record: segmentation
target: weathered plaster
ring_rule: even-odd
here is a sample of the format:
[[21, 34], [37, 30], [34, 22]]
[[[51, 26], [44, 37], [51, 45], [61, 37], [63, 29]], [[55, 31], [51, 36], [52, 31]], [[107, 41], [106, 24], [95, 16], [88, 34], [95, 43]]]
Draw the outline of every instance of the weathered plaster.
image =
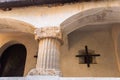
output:
[[73, 15], [77, 14], [77, 13], [85, 11], [90, 9], [104, 7], [102, 8], [115, 7], [119, 7], [120, 1], [116, 0], [114, 1], [104, 1], [98, 2], [100, 1], [96, 2], [89, 2], [79, 3], [67, 4], [59, 6], [48, 7], [46, 6], [36, 6], [26, 7], [18, 8], [14, 8], [10, 11], [4, 11], [0, 10], [0, 18], [11, 18], [17, 20], [23, 21], [29, 23], [30, 23], [36, 27], [54, 26], [58, 26], [65, 20]]

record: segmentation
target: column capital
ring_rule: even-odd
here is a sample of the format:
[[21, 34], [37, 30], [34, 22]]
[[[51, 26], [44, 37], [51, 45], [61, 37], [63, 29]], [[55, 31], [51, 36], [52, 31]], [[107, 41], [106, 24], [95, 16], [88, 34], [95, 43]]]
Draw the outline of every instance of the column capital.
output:
[[46, 38], [51, 38], [59, 40], [62, 44], [63, 40], [62, 42], [62, 33], [60, 27], [43, 27], [41, 28], [37, 28], [34, 33], [35, 33], [35, 38], [36, 40], [40, 40]]

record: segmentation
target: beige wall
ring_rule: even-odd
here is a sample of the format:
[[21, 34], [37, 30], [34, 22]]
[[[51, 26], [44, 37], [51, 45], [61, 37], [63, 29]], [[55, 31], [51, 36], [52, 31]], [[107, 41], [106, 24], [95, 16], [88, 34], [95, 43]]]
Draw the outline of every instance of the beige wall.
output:
[[[61, 60], [61, 64], [60, 62], [61, 69], [63, 76], [72, 77], [115, 77], [120, 76], [120, 74], [118, 68], [118, 64], [117, 66], [118, 61], [116, 59], [115, 53], [114, 40], [116, 36], [115, 32], [116, 33], [117, 33], [117, 37], [119, 31], [115, 31], [119, 28], [113, 27], [113, 28], [108, 27], [104, 28], [106, 25], [102, 26], [104, 25], [101, 26], [97, 25], [99, 26], [94, 26], [93, 28], [89, 26], [89, 29], [88, 27], [84, 27], [84, 30], [83, 28], [75, 31], [70, 34], [69, 35], [68, 40], [69, 44], [67, 45], [65, 40], [63, 47], [62, 45], [61, 50], [61, 54], [60, 58]], [[27, 75], [27, 74], [31, 69], [35, 68], [36, 62], [36, 58], [32, 57], [37, 53], [38, 45], [39, 44], [35, 41], [34, 36], [33, 34], [17, 32], [16, 33], [12, 32], [6, 33], [8, 32], [1, 32], [0, 35], [0, 44], [1, 50], [0, 48], [0, 54], [2, 53], [1, 49], [3, 50], [4, 50], [3, 45], [7, 44], [5, 43], [11, 43], [7, 45], [10, 45], [17, 42], [21, 43], [25, 45], [27, 49], [27, 58], [26, 60], [25, 73], [23, 74]], [[89, 68], [88, 69], [86, 64], [79, 64], [79, 59], [74, 56], [77, 55], [78, 50], [84, 49], [85, 44], [86, 46], [87, 44], [89, 48], [96, 51], [94, 52], [101, 55], [101, 56], [97, 58], [96, 59], [98, 64], [91, 64], [91, 67]], [[101, 28], [98, 27], [102, 27], [103, 28]], [[115, 33], [114, 32], [114, 36], [113, 33], [114, 31]], [[113, 26], [115, 26], [114, 24]], [[118, 26], [117, 24], [116, 26]], [[111, 30], [112, 29], [112, 32]], [[67, 38], [66, 39], [67, 41]]]
[[0, 45], [1, 49], [0, 47], [0, 54], [4, 51], [1, 51], [1, 50], [5, 50], [5, 48], [10, 47], [8, 46], [12, 45], [16, 43], [20, 43], [24, 45], [25, 45], [25, 46], [27, 50], [27, 55], [25, 67], [24, 75], [28, 75], [26, 74], [33, 68], [35, 68], [36, 62], [36, 58], [34, 58], [34, 55], [36, 55], [38, 47], [37, 43], [34, 38], [34, 36], [35, 35], [26, 33], [14, 32], [16, 33], [12, 32], [7, 33], [3, 32], [5, 33], [0, 33]]
[[119, 70], [120, 72], [120, 25], [118, 23], [116, 26], [115, 24], [113, 28], [112, 29], [112, 35], [114, 43], [115, 51], [117, 62]]
[[[103, 26], [104, 27], [100, 29], [95, 30], [94, 28], [89, 27], [89, 29], [85, 28], [83, 29], [77, 30], [71, 33], [68, 38], [69, 45], [68, 49], [67, 47], [66, 49], [67, 45], [63, 45], [61, 49], [61, 68], [63, 75], [64, 76], [71, 77], [116, 77], [120, 76], [120, 75], [117, 63], [115, 51], [114, 44], [111, 31], [111, 28], [104, 28], [106, 26]], [[101, 56], [96, 58], [98, 64], [92, 64], [91, 63], [90, 68], [89, 67], [88, 69], [86, 64], [79, 64], [79, 59], [74, 56], [78, 54], [78, 50], [83, 50], [85, 45], [88, 45], [89, 49], [95, 50], [96, 55], [97, 54], [100, 54]], [[94, 26], [94, 27], [98, 27], [98, 26]], [[103, 27], [101, 26], [99, 26], [99, 27]]]
[[[61, 48], [61, 69], [64, 77], [65, 76], [70, 76], [68, 77], [75, 76], [81, 77], [86, 76], [94, 77], [107, 76], [111, 77], [114, 76], [120, 76], [118, 69], [117, 62], [119, 65], [119, 60], [115, 55], [117, 56], [118, 51], [116, 47], [117, 47], [117, 38], [116, 33], [117, 35], [119, 34], [115, 32], [115, 29], [111, 34], [111, 31], [107, 29], [104, 30], [94, 31], [84, 30], [86, 31], [79, 31], [79, 30], [71, 34], [68, 41], [69, 41], [69, 44], [67, 42], [67, 37], [65, 36], [64, 40], [64, 44]], [[24, 30], [24, 32], [29, 29], [25, 29], [22, 27], [20, 26], [27, 26], [22, 23], [19, 27], [17, 22], [14, 26], [9, 25], [14, 23], [12, 22], [10, 22], [6, 19], [12, 19], [25, 22], [32, 25], [37, 28], [42, 27], [49, 26], [60, 26], [61, 23], [63, 23], [63, 21], [80, 12], [82, 12], [90, 9], [103, 7], [105, 7], [100, 10], [104, 13], [103, 9], [104, 10], [105, 9], [109, 12], [110, 11], [106, 9], [109, 7], [120, 7], [120, 1], [116, 0], [117, 1], [110, 2], [112, 1], [102, 2], [81, 3], [68, 4], [61, 6], [48, 7], [46, 6], [35, 6], [29, 7], [15, 8], [14, 7], [12, 11], [4, 11], [0, 10], [0, 21], [4, 21], [0, 23], [3, 24], [2, 23], [8, 25], [4, 27], [7, 28], [9, 27], [7, 26], [11, 26], [8, 28], [13, 28], [16, 32], [16, 28], [15, 27], [22, 28], [21, 29], [17, 31], [21, 31]], [[27, 75], [27, 74], [31, 69], [35, 67], [36, 61], [37, 60], [33, 57], [37, 52], [38, 45], [37, 43], [34, 39], [34, 35], [29, 34], [17, 33], [19, 32], [15, 33], [0, 33], [0, 47], [1, 47], [6, 43], [10, 41], [23, 43], [27, 48], [27, 57], [25, 69], [25, 73], [23, 74]], [[96, 53], [101, 54], [101, 56], [97, 58], [97, 60], [98, 64], [92, 64], [90, 68], [87, 68], [87, 66], [83, 64], [77, 64], [79, 63], [79, 59], [74, 56], [77, 55], [77, 51], [80, 49], [84, 49], [84, 46], [87, 44], [89, 48], [95, 50]], [[79, 22], [82, 22], [83, 20], [82, 18], [87, 16], [88, 15], [90, 14], [86, 13], [87, 14], [83, 15], [82, 14], [81, 21], [77, 21], [76, 20], [76, 18], [72, 19], [73, 23], [75, 21], [80, 25]], [[90, 17], [90, 21], [88, 18], [85, 18], [85, 21], [87, 21], [82, 23], [85, 24], [89, 22], [94, 18], [92, 17]], [[113, 15], [117, 15], [115, 14], [108, 15], [110, 14], [108, 13], [107, 18], [111, 18], [110, 16]], [[98, 14], [97, 16], [98, 22], [99, 20], [98, 18], [101, 18], [101, 12], [100, 13], [100, 17]], [[73, 24], [71, 29], [72, 31], [74, 28], [75, 24]], [[118, 17], [120, 15], [114, 17], [116, 20], [120, 20], [115, 17]], [[4, 29], [2, 24], [0, 28], [1, 29]], [[93, 11], [89, 11], [91, 12], [90, 16], [92, 13], [93, 15]], [[67, 26], [67, 30], [69, 30], [69, 26]], [[71, 23], [71, 20], [69, 20], [68, 23]], [[94, 11], [94, 12], [96, 15], [96, 11]], [[97, 11], [99, 12], [99, 8]], [[78, 27], [79, 28], [80, 27], [76, 24]], [[30, 30], [29, 33], [31, 31], [31, 27]], [[113, 39], [115, 39], [114, 41], [113, 43]], [[4, 30], [7, 31], [8, 29]], [[83, 25], [81, 26], [82, 28], [83, 26]], [[94, 24], [94, 19], [93, 22]], [[115, 48], [113, 47], [116, 46]]]

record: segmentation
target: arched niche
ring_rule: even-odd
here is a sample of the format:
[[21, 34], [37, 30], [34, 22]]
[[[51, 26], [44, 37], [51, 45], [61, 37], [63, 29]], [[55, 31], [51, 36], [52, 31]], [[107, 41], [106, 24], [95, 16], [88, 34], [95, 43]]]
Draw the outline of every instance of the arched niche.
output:
[[[16, 44], [12, 44], [11, 46], [10, 43], [8, 47], [8, 44], [7, 44], [3, 46], [7, 46], [5, 49], [4, 47], [4, 51], [3, 51], [1, 56], [0, 57], [0, 76], [3, 77], [15, 77], [19, 76], [19, 77], [24, 75], [24, 71], [26, 59], [27, 52], [26, 48], [23, 44], [17, 43]], [[1, 47], [0, 49], [2, 49]]]
[[[63, 58], [61, 61], [62, 66], [60, 67], [70, 66], [74, 65], [76, 67], [70, 67], [71, 69], [68, 74], [67, 71], [70, 69], [68, 68], [62, 68], [63, 74], [63, 75], [68, 76], [79, 76], [84, 77], [82, 76], [89, 77], [111, 77], [116, 77], [120, 75], [118, 66], [119, 67], [117, 63], [119, 63], [118, 59], [115, 57], [118, 56], [118, 52], [114, 49], [116, 49], [119, 47], [114, 44], [117, 43], [118, 33], [114, 32], [117, 30], [119, 30], [120, 22], [120, 7], [102, 7], [100, 8], [95, 8], [84, 11], [72, 16], [66, 20], [62, 23], [61, 22], [61, 27], [63, 32], [63, 36], [64, 42], [65, 43], [62, 47], [61, 52], [64, 53], [60, 56]], [[84, 46], [87, 45], [90, 47], [88, 48], [96, 51], [96, 53], [101, 53], [101, 57], [97, 60], [99, 64], [97, 65], [93, 65], [93, 66], [90, 71], [91, 72], [93, 73], [89, 74], [88, 69], [83, 65], [81, 65], [77, 64], [78, 60], [78, 59], [75, 58], [75, 55], [78, 54], [78, 50], [80, 50], [84, 49]], [[66, 65], [65, 63], [64, 65], [64, 61], [67, 61]], [[105, 71], [105, 73], [101, 73], [101, 71]], [[70, 38], [72, 39], [74, 40], [70, 40]], [[119, 32], [120, 32], [120, 31], [116, 31]], [[65, 48], [67, 47], [68, 49]], [[66, 56], [68, 57], [63, 57]], [[71, 47], [72, 45], [72, 49]], [[109, 73], [111, 74], [108, 74]]]

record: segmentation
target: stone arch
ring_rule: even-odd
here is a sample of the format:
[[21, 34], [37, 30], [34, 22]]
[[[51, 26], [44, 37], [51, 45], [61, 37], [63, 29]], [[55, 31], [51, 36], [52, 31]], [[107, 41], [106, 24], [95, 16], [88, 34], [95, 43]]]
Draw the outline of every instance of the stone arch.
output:
[[115, 24], [119, 24], [120, 22], [120, 16], [119, 12], [120, 14], [120, 9], [119, 9], [120, 7], [96, 7], [98, 8], [87, 9], [89, 10], [82, 11], [76, 14], [71, 16], [71, 17], [68, 18], [60, 24], [61, 30], [62, 28], [63, 36], [63, 37], [65, 45], [69, 47], [68, 36], [69, 34], [76, 30], [80, 28], [83, 28], [87, 26], [91, 27], [89, 26], [102, 25]]
[[119, 15], [120, 11], [119, 9], [120, 7], [101, 7], [99, 8], [93, 8], [79, 13], [74, 15], [67, 19], [63, 22], [61, 23], [61, 27], [64, 34], [65, 35], [67, 35], [75, 30], [77, 30], [77, 29], [88, 25], [92, 25], [105, 24], [120, 23], [120, 13]]
[[1, 48], [0, 51], [0, 57], [6, 48], [7, 49], [10, 45], [11, 46], [15, 44], [22, 44], [20, 42], [16, 41], [9, 41], [5, 43], [0, 47]]
[[19, 32], [32, 33], [33, 35], [35, 27], [32, 25], [28, 23], [18, 20], [10, 18], [0, 18], [0, 32], [12, 32], [10, 31], [15, 32]]

